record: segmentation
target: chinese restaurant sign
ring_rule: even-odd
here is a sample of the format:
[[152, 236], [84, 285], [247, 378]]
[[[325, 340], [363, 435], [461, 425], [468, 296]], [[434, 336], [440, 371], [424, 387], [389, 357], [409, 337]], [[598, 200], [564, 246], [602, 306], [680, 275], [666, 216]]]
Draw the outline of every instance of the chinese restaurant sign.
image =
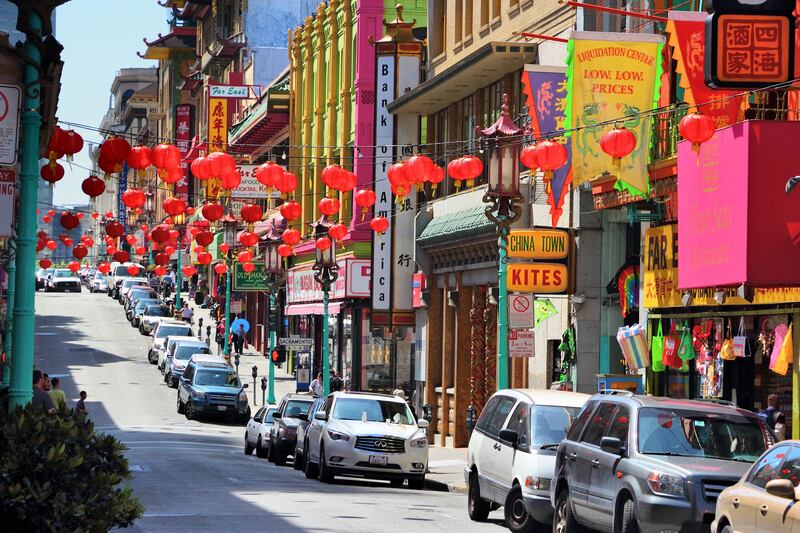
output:
[[570, 279], [568, 265], [572, 240], [570, 234], [566, 230], [538, 229], [512, 230], [509, 235], [508, 244], [508, 257], [512, 259], [523, 259], [532, 260], [537, 262], [509, 262], [508, 267], [507, 280], [506, 284], [509, 291], [528, 293], [564, 293], [568, 291]]
[[257, 167], [254, 165], [241, 165], [236, 168], [240, 172], [241, 178], [240, 185], [232, 190], [232, 198], [252, 200], [263, 199], [267, 199], [272, 197], [279, 198], [281, 193], [275, 192], [271, 195], [265, 186], [259, 182], [255, 177], [254, 171]]
[[[622, 192], [626, 190], [632, 195], [645, 195], [649, 189], [648, 157], [650, 141], [651, 119], [641, 114], [653, 109], [658, 97], [657, 82], [661, 75], [662, 49], [666, 38], [660, 35], [589, 32], [572, 32], [568, 47], [568, 97], [565, 108], [567, 129], [576, 129], [571, 134], [573, 185], [577, 185], [604, 176], [616, 176], [615, 187]], [[622, 159], [618, 168], [611, 157], [600, 149], [600, 138], [613, 127], [599, 124], [616, 122], [624, 126], [635, 135], [636, 145], [633, 152]]]
[[800, 138], [800, 121], [748, 121], [717, 130], [715, 137], [703, 144], [698, 154], [687, 140], [678, 143], [678, 226], [681, 237], [678, 288], [737, 287], [744, 282], [754, 287], [775, 287], [800, 286], [800, 213], [797, 196], [784, 193], [786, 179], [797, 174], [800, 167], [800, 152], [796, 146], [796, 139]]
[[[522, 74], [523, 90], [527, 97], [528, 114], [531, 118], [531, 127], [536, 138], [542, 138], [545, 134], [557, 131], [563, 131], [565, 118], [564, 113], [567, 96], [567, 88], [565, 68], [540, 65], [526, 65]], [[568, 186], [572, 181], [572, 169], [571, 162], [569, 158], [566, 164], [555, 171], [550, 184], [550, 192], [547, 199], [550, 209], [552, 227], [556, 227], [563, 210], [563, 204]], [[565, 138], [568, 155], [571, 150], [569, 138]]]
[[[225, 151], [227, 147], [228, 137], [228, 99], [224, 98], [208, 98], [208, 142], [209, 152], [221, 151]], [[209, 198], [218, 198], [220, 190], [220, 179], [215, 177], [207, 180], [206, 193]]]
[[765, 0], [755, 6], [752, 0], [713, 0], [714, 13], [708, 16], [706, 22], [706, 55], [705, 80], [709, 86], [717, 88], [758, 88], [793, 80], [795, 23], [792, 12], [795, 7], [795, 0]]
[[[644, 307], [652, 309], [675, 307], [684, 307], [682, 300], [682, 292], [678, 287], [678, 230], [676, 224], [671, 224], [647, 229], [645, 233], [645, 243], [643, 260], [644, 272], [643, 277]], [[754, 290], [754, 304], [768, 304], [800, 302], [800, 288], [761, 288]], [[692, 296], [691, 306], [716, 306], [720, 305], [714, 298], [715, 288], [689, 289]], [[750, 305], [747, 301], [737, 296], [737, 288], [731, 287], [724, 290], [726, 296], [723, 305]]]
[[182, 158], [181, 165], [182, 177], [180, 181], [175, 184], [174, 189], [176, 196], [188, 201], [189, 192], [188, 179], [188, 163], [183, 160], [190, 150], [192, 131], [192, 110], [193, 106], [189, 104], [180, 104], [175, 107], [175, 130], [177, 145]]

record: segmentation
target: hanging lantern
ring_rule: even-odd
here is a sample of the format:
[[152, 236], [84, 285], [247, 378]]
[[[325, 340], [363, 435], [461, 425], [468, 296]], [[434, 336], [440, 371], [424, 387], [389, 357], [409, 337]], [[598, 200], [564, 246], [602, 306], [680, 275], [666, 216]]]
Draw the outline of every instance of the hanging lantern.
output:
[[290, 246], [293, 246], [298, 243], [301, 239], [301, 234], [299, 230], [293, 229], [286, 229], [281, 236], [284, 243]]
[[302, 214], [302, 208], [299, 203], [292, 201], [287, 201], [282, 204], [279, 209], [281, 216], [287, 220], [287, 221], [291, 221], [300, 218]]
[[62, 241], [66, 247], [72, 247], [73, 243], [73, 239], [69, 238], [70, 237], [66, 237], [62, 239]]
[[228, 253], [230, 249], [230, 245], [228, 243], [222, 242], [218, 247], [219, 251], [224, 254]]
[[116, 246], [112, 245], [108, 245], [106, 248], [106, 254], [108, 255], [112, 255], [116, 253], [118, 251], [117, 250]]
[[254, 170], [254, 174], [257, 181], [266, 187], [270, 191], [275, 187], [277, 182], [282, 176], [284, 172], [283, 168], [274, 162], [270, 161], [261, 165]]
[[126, 242], [130, 245], [132, 246], [136, 244], [137, 240], [136, 236], [132, 234], [130, 234], [126, 236]]
[[142, 224], [140, 227], [141, 231], [145, 233], [147, 233], [149, 230], [150, 229], [148, 224]]
[[144, 192], [138, 189], [129, 189], [122, 193], [121, 198], [123, 203], [130, 209], [135, 209], [144, 206], [146, 199]]
[[[97, 176], [91, 175], [83, 181], [81, 187], [83, 192], [87, 195], [92, 198], [99, 196], [105, 191], [105, 182]], [[97, 213], [93, 213], [93, 218], [98, 218], [94, 216]]]
[[549, 196], [551, 189], [550, 184], [554, 176], [554, 171], [562, 167], [567, 163], [568, 155], [566, 148], [563, 144], [552, 140], [545, 140], [536, 144], [535, 149], [535, 157], [538, 167], [544, 171], [543, 180], [546, 187], [546, 192]]
[[222, 205], [216, 202], [208, 202], [202, 207], [201, 212], [204, 218], [210, 222], [213, 222], [221, 219], [224, 215], [224, 209]]
[[435, 196], [438, 185], [440, 183], [444, 180], [445, 176], [445, 172], [443, 168], [437, 165], [434, 165], [433, 169], [428, 177], [428, 182], [431, 183], [431, 188], [432, 196], [436, 197]]
[[168, 170], [177, 168], [180, 166], [181, 158], [180, 150], [174, 145], [165, 143], [162, 143], [153, 148], [151, 158], [153, 165], [160, 170]]
[[405, 171], [404, 168], [405, 163], [399, 162], [390, 166], [387, 171], [387, 177], [394, 195], [401, 199], [405, 197], [410, 191], [412, 184]]
[[339, 184], [339, 190], [342, 192], [348, 192], [354, 189], [357, 185], [357, 176], [352, 172], [343, 169], [343, 176]]
[[44, 165], [40, 170], [40, 174], [41, 178], [49, 183], [55, 183], [61, 180], [64, 176], [65, 171], [63, 167], [58, 163]]
[[692, 143], [692, 150], [698, 153], [701, 144], [706, 142], [712, 138], [716, 130], [716, 124], [711, 117], [698, 113], [690, 113], [683, 117], [679, 124], [679, 131], [682, 137]]
[[253, 253], [248, 250], [244, 250], [237, 255], [237, 261], [241, 263], [246, 263], [252, 261], [253, 257]]
[[94, 246], [94, 241], [91, 237], [87, 236], [84, 236], [81, 240], [87, 247], [91, 247]]
[[338, 223], [340, 224], [334, 224], [327, 230], [330, 236], [338, 241], [340, 241], [344, 238], [347, 233], [348, 229], [346, 225]]
[[53, 216], [56, 214], [55, 210], [51, 209], [49, 210], [48, 210], [47, 214], [52, 217]]
[[214, 267], [215, 272], [220, 275], [225, 274], [227, 271], [227, 265], [224, 263], [217, 263]]
[[148, 252], [146, 248], [147, 247], [139, 245], [141, 246], [137, 246], [134, 250], [135, 253], [140, 256], [141, 256]]
[[52, 251], [56, 249], [58, 246], [57, 242], [51, 239], [46, 242], [46, 247], [50, 250]]
[[520, 160], [525, 167], [532, 170], [539, 168], [539, 166], [536, 154], [536, 145], [534, 144], [524, 146], [520, 153]]
[[388, 219], [382, 216], [378, 216], [371, 219], [370, 223], [370, 227], [374, 232], [379, 233], [385, 233], [389, 227], [389, 223]]
[[119, 171], [117, 169], [117, 165], [113, 162], [103, 158], [101, 156], [98, 160], [98, 166], [104, 173], [106, 178], [111, 174], [121, 171], [121, 166]]
[[242, 264], [242, 268], [244, 272], [248, 273], [252, 273], [255, 269], [255, 265], [251, 262], [247, 262]]
[[79, 225], [80, 222], [79, 218], [74, 214], [66, 211], [62, 213], [60, 219], [60, 223], [62, 227], [69, 231], [75, 228]]
[[110, 271], [110, 264], [107, 262], [103, 262], [96, 268], [104, 275], [108, 274]]
[[131, 265], [127, 267], [127, 271], [129, 275], [133, 276], [137, 276], [138, 275], [140, 270], [139, 266], [135, 265]]
[[171, 240], [176, 240], [178, 239], [180, 235], [179, 231], [175, 229], [171, 229], [170, 231], [169, 229], [169, 235]]
[[170, 245], [166, 245], [163, 249], [164, 253], [171, 257], [174, 253], [175, 253], [176, 249], [174, 246]]
[[220, 185], [223, 189], [230, 191], [238, 187], [241, 183], [241, 175], [237, 170], [232, 173], [222, 177]]
[[124, 139], [120, 137], [110, 136], [100, 146], [100, 158], [109, 164], [113, 165], [113, 172], [120, 172], [122, 169], [122, 164], [127, 161], [128, 156], [131, 150], [130, 144]]
[[246, 203], [240, 210], [240, 216], [246, 223], [253, 224], [261, 220], [263, 216], [263, 210], [259, 205], [250, 203]]
[[84, 141], [80, 134], [72, 130], [67, 130], [65, 133], [64, 152], [67, 156], [67, 160], [71, 161], [73, 155], [81, 151], [84, 145]]
[[107, 235], [113, 238], [121, 237], [124, 233], [125, 229], [122, 224], [115, 220], [110, 220], [112, 221], [107, 222], [105, 227], [105, 231]]
[[48, 145], [48, 159], [52, 162], [65, 154], [67, 139], [66, 132], [58, 126], [55, 126]]
[[181, 268], [181, 270], [185, 277], [192, 277], [196, 272], [196, 268], [192, 265], [187, 265]]
[[168, 215], [173, 216], [177, 216], [183, 214], [186, 210], [186, 203], [182, 199], [174, 197], [168, 197], [163, 201], [162, 205], [163, 209]]
[[184, 176], [183, 170], [180, 166], [169, 169], [158, 170], [158, 175], [162, 182], [169, 184], [173, 184], [177, 183], [182, 180]]
[[258, 233], [253, 232], [244, 231], [239, 238], [239, 242], [246, 247], [251, 247], [256, 245], [260, 239]]
[[461, 162], [459, 166], [460, 171], [466, 182], [466, 187], [472, 187], [474, 184], [474, 180], [482, 174], [483, 170], [483, 164], [480, 159], [472, 155], [467, 155], [461, 158]]
[[160, 252], [154, 257], [154, 261], [159, 265], [165, 265], [169, 264], [170, 260], [170, 255], [165, 252]]
[[80, 243], [75, 246], [72, 251], [73, 256], [77, 259], [80, 260], [88, 255], [88, 248], [84, 244]]
[[203, 251], [197, 253], [197, 262], [203, 265], [209, 265], [212, 261], [213, 260], [212, 256], [209, 252]]
[[280, 178], [276, 181], [275, 186], [281, 193], [285, 195], [291, 193], [295, 191], [298, 183], [297, 177], [293, 173], [286, 171], [284, 171]]
[[326, 197], [321, 199], [318, 205], [319, 209], [322, 214], [326, 216], [330, 216], [339, 212], [340, 206], [338, 199], [329, 197]]
[[195, 208], [191, 206], [188, 206], [186, 209], [186, 214], [190, 216], [195, 214]]
[[325, 166], [321, 173], [321, 181], [330, 189], [339, 190], [340, 185], [342, 185], [345, 178], [344, 173], [346, 172], [340, 166], [333, 164]]
[[355, 195], [355, 201], [357, 206], [361, 207], [362, 211], [362, 222], [365, 215], [371, 207], [375, 204], [376, 200], [376, 195], [374, 191], [370, 189], [362, 189], [357, 191]]
[[76, 215], [79, 220], [83, 220], [82, 219], [84, 215], [82, 212], [78, 212]]
[[417, 184], [421, 184], [427, 181], [432, 173], [435, 165], [433, 161], [430, 157], [423, 155], [415, 155], [406, 160], [404, 169], [407, 176]]
[[131, 148], [130, 152], [127, 159], [129, 166], [137, 171], [140, 176], [145, 174], [147, 168], [152, 165], [151, 158], [151, 152], [150, 147], [138, 145]]
[[213, 152], [206, 157], [208, 165], [209, 176], [214, 178], [223, 179], [227, 176], [236, 173], [236, 163], [232, 156], [224, 152]]
[[47, 241], [43, 238], [38, 238], [37, 241], [36, 247], [36, 251], [37, 253], [43, 250], [45, 247]]
[[81, 267], [80, 262], [76, 261], [72, 261], [68, 264], [68, 268], [71, 272], [76, 273], [80, 270]]
[[168, 230], [165, 225], [158, 225], [151, 231], [150, 235], [153, 241], [157, 243], [157, 244], [161, 244], [169, 240], [170, 235]]
[[48, 269], [52, 266], [52, 262], [50, 259], [44, 258], [39, 261], [39, 266], [44, 269]]
[[294, 253], [292, 245], [287, 244], [282, 244], [278, 246], [277, 251], [278, 255], [284, 258], [290, 257]]
[[197, 179], [202, 181], [207, 180], [212, 176], [209, 173], [208, 163], [207, 158], [203, 156], [199, 156], [190, 164], [191, 174]]
[[42, 218], [43, 222], [47, 223], [48, 224], [52, 221], [52, 217], [47, 215]]
[[[618, 171], [621, 164], [621, 159], [633, 152], [636, 147], [636, 138], [633, 132], [623, 127], [611, 129], [601, 137], [600, 144], [601, 148], [604, 152], [612, 157], [612, 164]], [[544, 164], [540, 156], [539, 161]]]
[[166, 275], [167, 274], [167, 270], [165, 266], [158, 264], [154, 269], [154, 274], [160, 277], [162, 277]]
[[465, 179], [461, 170], [461, 158], [457, 158], [449, 162], [447, 166], [447, 173], [451, 179], [458, 183], [459, 183]]
[[122, 263], [127, 262], [130, 260], [130, 253], [124, 250], [118, 250], [112, 254], [115, 261]]
[[97, 212], [93, 212], [92, 214], [92, 218], [96, 220], [99, 218], [100, 214]]
[[204, 230], [199, 232], [195, 236], [195, 240], [199, 245], [204, 246], [208, 246], [212, 243], [214, 239], [214, 235], [209, 231]]
[[317, 249], [324, 252], [331, 248], [331, 242], [330, 238], [322, 236], [324, 237], [319, 237], [316, 241], [315, 245]]

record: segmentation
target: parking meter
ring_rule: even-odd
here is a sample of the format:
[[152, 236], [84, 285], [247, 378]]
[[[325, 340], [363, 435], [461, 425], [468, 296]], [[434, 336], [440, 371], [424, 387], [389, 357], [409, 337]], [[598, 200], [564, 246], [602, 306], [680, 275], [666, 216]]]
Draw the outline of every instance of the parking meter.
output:
[[426, 420], [430, 423], [432, 420], [432, 408], [431, 404], [427, 403], [423, 405], [423, 418]]
[[201, 316], [198, 320], [198, 326], [199, 338], [202, 339], [202, 335], [203, 319]]
[[262, 406], [265, 405], [265, 395], [267, 388], [267, 377], [265, 376], [261, 378], [262, 401]]
[[239, 372], [240, 356], [237, 352], [235, 355], [234, 361], [235, 359], [235, 365], [237, 370], [237, 374]]
[[475, 426], [476, 422], [477, 408], [473, 405], [471, 403], [467, 409], [466, 416], [466, 425], [470, 433], [472, 432]]
[[[251, 373], [253, 380], [254, 401], [257, 405], [256, 388], [256, 380], [258, 373], [258, 369], [256, 365], [252, 365]], [[238, 354], [236, 358], [237, 360], [237, 368], [238, 366]]]
[[211, 332], [212, 328], [211, 325], [207, 325], [206, 328], [206, 333], [207, 339], [209, 339], [210, 341], [211, 336]]

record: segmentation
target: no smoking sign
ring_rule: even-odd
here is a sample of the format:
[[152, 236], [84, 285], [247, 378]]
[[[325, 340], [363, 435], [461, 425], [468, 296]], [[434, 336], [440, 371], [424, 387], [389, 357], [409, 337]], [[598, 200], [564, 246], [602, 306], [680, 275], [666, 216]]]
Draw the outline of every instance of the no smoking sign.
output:
[[529, 294], [510, 294], [508, 301], [509, 329], [525, 329], [534, 327], [533, 299], [533, 295]]

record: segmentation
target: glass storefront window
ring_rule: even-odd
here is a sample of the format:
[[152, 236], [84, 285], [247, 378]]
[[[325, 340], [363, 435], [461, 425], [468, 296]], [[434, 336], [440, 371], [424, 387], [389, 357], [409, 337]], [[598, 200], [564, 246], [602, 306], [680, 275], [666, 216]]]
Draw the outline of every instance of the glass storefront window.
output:
[[342, 367], [341, 376], [345, 385], [345, 390], [351, 390], [353, 385], [352, 381], [353, 363], [353, 310], [348, 308], [342, 311]]

